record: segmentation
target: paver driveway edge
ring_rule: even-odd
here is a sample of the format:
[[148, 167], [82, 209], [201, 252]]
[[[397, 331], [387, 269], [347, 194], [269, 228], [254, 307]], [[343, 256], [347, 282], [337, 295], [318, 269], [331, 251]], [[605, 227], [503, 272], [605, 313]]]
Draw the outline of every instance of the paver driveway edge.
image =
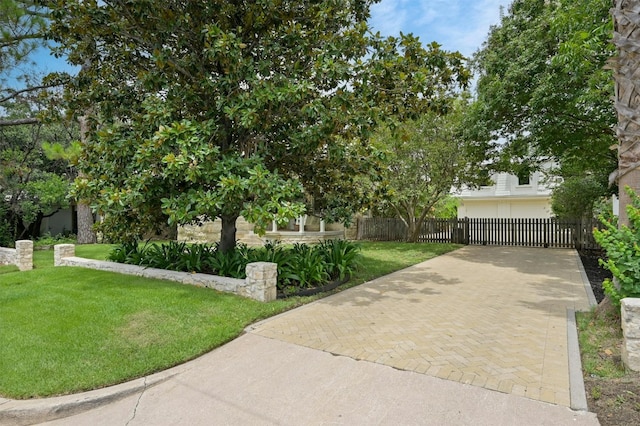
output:
[[574, 310], [567, 309], [567, 329], [568, 349], [569, 371], [570, 393], [571, 409], [581, 411], [588, 411], [587, 402], [581, 363], [581, 359], [575, 314]]
[[[576, 312], [571, 309], [567, 309], [567, 328], [568, 350], [570, 381], [570, 390], [571, 408], [575, 410], [584, 411], [588, 411], [588, 407], [587, 402], [581, 362], [581, 354], [579, 345], [578, 332], [576, 320]], [[577, 250], [575, 251], [576, 259], [581, 276], [589, 302], [590, 307], [595, 307], [597, 304], [591, 285]]]

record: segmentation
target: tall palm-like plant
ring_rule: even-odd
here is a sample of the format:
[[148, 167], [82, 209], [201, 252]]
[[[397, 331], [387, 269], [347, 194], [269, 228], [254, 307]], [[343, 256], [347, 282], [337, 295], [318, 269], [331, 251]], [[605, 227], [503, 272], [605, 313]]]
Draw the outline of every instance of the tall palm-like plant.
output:
[[615, 83], [615, 106], [618, 116], [617, 136], [618, 140], [618, 156], [619, 166], [615, 174], [620, 188], [620, 225], [629, 225], [629, 220], [625, 209], [626, 205], [631, 204], [631, 200], [624, 188], [628, 186], [636, 192], [640, 192], [640, 0], [616, 0], [612, 11], [614, 19], [614, 43], [617, 49], [618, 56], [612, 61]]

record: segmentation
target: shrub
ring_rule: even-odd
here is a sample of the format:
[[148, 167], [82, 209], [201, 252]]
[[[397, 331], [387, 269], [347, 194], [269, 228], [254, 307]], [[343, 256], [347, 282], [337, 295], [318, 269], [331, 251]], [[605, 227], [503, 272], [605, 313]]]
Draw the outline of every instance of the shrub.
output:
[[640, 197], [627, 187], [628, 192], [632, 198], [632, 203], [628, 205], [626, 209], [629, 219], [630, 225], [618, 227], [616, 219], [607, 219], [601, 216], [605, 228], [601, 230], [594, 229], [594, 237], [606, 252], [607, 261], [600, 260], [601, 264], [612, 273], [617, 282], [617, 285], [609, 279], [604, 281], [603, 286], [605, 292], [618, 307], [620, 304], [620, 300], [626, 297], [640, 297]]
[[0, 247], [13, 247], [14, 243], [13, 235], [11, 231], [11, 227], [10, 223], [7, 219], [7, 210], [4, 204], [4, 202], [0, 201]]
[[52, 236], [49, 232], [45, 233], [39, 238], [34, 242], [34, 246], [38, 247], [51, 246], [58, 244], [75, 244], [77, 240], [75, 235], [71, 234], [66, 236], [62, 234], [57, 234], [56, 236]]
[[160, 244], [154, 243], [145, 249], [143, 254], [142, 265], [155, 268], [179, 271], [192, 272], [201, 272], [202, 260], [197, 257], [202, 253], [196, 251], [196, 255], [192, 255], [191, 251], [186, 242], [181, 242], [171, 241], [167, 244]]
[[222, 253], [217, 245], [193, 244], [172, 241], [167, 244], [146, 244], [141, 246], [137, 243], [124, 243], [117, 246], [112, 250], [108, 259], [117, 262], [187, 272], [201, 272], [242, 279], [246, 277], [246, 264], [261, 261], [278, 264], [278, 289], [287, 294], [293, 293], [300, 289], [322, 286], [332, 279], [345, 279], [357, 266], [360, 246], [344, 240], [331, 240], [315, 246], [296, 244], [290, 248], [286, 248], [277, 242], [269, 242], [259, 249], [250, 248], [243, 244], [238, 244], [234, 250]]
[[248, 248], [244, 245], [239, 245], [232, 250], [225, 252], [219, 251], [219, 245], [215, 244], [215, 250], [212, 250], [206, 260], [207, 269], [212, 273], [217, 275], [235, 278], [246, 278], [246, 266], [248, 262], [247, 254]]
[[346, 240], [335, 239], [333, 240], [328, 240], [320, 244], [319, 248], [325, 262], [329, 269], [329, 273], [332, 279], [342, 279], [354, 272], [358, 265], [360, 253], [360, 247], [356, 244]]
[[298, 284], [300, 288], [309, 288], [317, 286], [327, 282], [330, 278], [328, 266], [324, 261], [320, 246], [311, 246], [304, 244], [296, 243], [292, 249], [292, 261], [294, 262]]
[[107, 259], [115, 262], [136, 265], [141, 265], [143, 261], [144, 251], [144, 246], [141, 250], [137, 241], [128, 242], [122, 243], [113, 248], [109, 254]]
[[268, 241], [262, 248], [251, 252], [251, 257], [250, 262], [257, 262], [259, 261], [275, 263], [279, 266], [277, 267], [278, 279], [278, 288], [281, 290], [289, 286], [294, 285], [300, 280], [296, 273], [297, 266], [296, 265], [290, 249], [286, 249], [277, 241]]

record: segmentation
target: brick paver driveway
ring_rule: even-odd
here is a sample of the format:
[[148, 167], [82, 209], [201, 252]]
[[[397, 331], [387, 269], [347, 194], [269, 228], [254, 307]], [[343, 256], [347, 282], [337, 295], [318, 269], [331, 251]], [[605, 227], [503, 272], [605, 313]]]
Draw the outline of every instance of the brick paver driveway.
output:
[[588, 309], [589, 303], [576, 252], [572, 250], [468, 246], [461, 249], [378, 279], [262, 322], [252, 328], [252, 333], [361, 360], [368, 361], [565, 406], [570, 406], [569, 373], [567, 343], [567, 309], [580, 310]]

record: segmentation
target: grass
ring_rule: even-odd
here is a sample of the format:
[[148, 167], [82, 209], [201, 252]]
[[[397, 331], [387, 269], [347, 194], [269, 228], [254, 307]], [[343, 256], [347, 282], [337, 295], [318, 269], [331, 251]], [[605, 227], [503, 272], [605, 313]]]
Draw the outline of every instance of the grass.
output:
[[625, 376], [626, 372], [621, 359], [621, 346], [622, 332], [620, 326], [620, 317], [613, 316], [596, 315], [595, 311], [588, 312], [577, 312], [576, 314], [583, 371], [586, 375], [604, 378], [620, 378]]
[[[53, 268], [53, 251], [35, 251], [34, 256], [34, 270], [22, 272], [11, 266], [0, 267], [0, 342], [0, 395], [11, 398], [34, 398], [78, 392], [118, 383], [168, 368], [198, 356], [235, 338], [251, 323], [322, 297], [318, 295], [263, 303], [211, 290], [163, 281], [70, 267]], [[436, 256], [459, 247], [454, 245], [387, 243], [362, 243], [362, 266], [343, 289]], [[77, 246], [76, 255], [103, 260], [111, 247], [105, 245]]]

